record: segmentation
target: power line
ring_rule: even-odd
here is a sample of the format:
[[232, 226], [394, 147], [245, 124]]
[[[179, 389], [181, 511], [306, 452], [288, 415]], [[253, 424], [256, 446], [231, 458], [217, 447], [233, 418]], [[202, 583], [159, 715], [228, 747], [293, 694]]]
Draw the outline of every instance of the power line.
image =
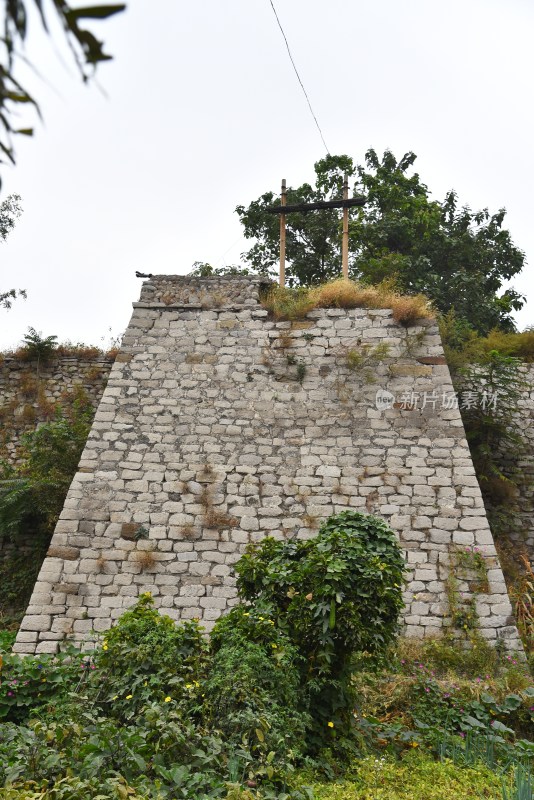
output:
[[271, 6], [277, 21], [279, 27], [285, 42], [286, 48], [294, 70], [301, 87], [318, 130], [328, 155], [330, 152], [326, 143], [321, 129], [316, 116], [311, 105], [308, 95], [301, 79], [293, 58], [291, 52], [286, 35], [280, 21], [274, 5], [273, 0], [269, 0]]

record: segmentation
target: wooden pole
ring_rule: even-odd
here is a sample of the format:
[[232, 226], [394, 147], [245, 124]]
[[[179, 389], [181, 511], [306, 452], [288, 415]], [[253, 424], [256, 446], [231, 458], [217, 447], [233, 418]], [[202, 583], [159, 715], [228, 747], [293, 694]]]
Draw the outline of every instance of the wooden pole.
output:
[[[285, 285], [285, 260], [286, 238], [286, 217], [285, 213], [280, 213], [280, 263], [279, 284], [282, 289]], [[286, 190], [286, 179], [282, 179], [281, 190], [281, 205], [286, 206], [287, 195]]]
[[[348, 236], [348, 221], [349, 217], [348, 206], [343, 209], [343, 222], [342, 245], [342, 273], [344, 278], [348, 280], [348, 245], [349, 241]], [[349, 192], [348, 181], [348, 177], [346, 174], [345, 177], [343, 187], [343, 199], [347, 201]]]

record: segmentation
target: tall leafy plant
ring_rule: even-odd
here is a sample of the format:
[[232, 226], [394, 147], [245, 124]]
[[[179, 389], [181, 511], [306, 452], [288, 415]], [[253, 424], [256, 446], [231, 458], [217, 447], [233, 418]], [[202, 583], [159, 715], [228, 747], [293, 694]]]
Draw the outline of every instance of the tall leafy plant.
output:
[[57, 336], [53, 335], [44, 337], [31, 326], [26, 334], [23, 338], [26, 355], [29, 360], [36, 361], [38, 375], [40, 364], [48, 363], [57, 347]]
[[355, 656], [363, 654], [371, 660], [378, 661], [396, 635], [399, 614], [403, 606], [402, 593], [404, 574], [404, 560], [394, 533], [381, 518], [350, 511], [346, 511], [328, 519], [322, 526], [317, 537], [307, 540], [279, 541], [269, 538], [250, 546], [236, 566], [238, 588], [242, 598], [254, 604], [271, 606], [279, 628], [285, 629], [302, 656], [302, 678], [310, 711], [318, 734], [349, 726], [352, 708], [350, 678]]

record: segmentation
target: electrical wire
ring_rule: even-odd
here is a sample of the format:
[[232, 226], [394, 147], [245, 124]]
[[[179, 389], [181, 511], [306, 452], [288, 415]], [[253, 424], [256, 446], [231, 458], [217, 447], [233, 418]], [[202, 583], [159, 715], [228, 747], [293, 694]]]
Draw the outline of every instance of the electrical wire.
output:
[[292, 56], [288, 41], [274, 5], [273, 0], [269, 0], [271, 6], [277, 22], [285, 42], [288, 54], [292, 65], [307, 102], [310, 110], [322, 140], [324, 146], [328, 155], [330, 152], [326, 143], [321, 129], [302, 81]]

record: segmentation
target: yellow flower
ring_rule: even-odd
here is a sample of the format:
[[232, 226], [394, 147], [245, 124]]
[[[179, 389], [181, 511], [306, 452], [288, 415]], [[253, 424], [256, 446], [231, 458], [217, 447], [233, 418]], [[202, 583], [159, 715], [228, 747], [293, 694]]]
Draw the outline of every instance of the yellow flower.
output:
[[328, 727], [333, 728], [334, 728], [334, 723], [331, 721], [330, 721], [327, 723]]
[[243, 616], [247, 617], [250, 616], [249, 612], [245, 612], [244, 611]]
[[259, 616], [258, 619], [262, 621], [264, 621], [264, 617], [263, 616]]
[[108, 646], [105, 644], [103, 644], [102, 648], [104, 651], [108, 650]]
[[198, 681], [195, 680], [194, 682], [194, 686], [196, 687], [200, 687], [198, 686], [200, 685]]
[[171, 698], [170, 696], [166, 696], [164, 701], [167, 702], [165, 703], [171, 702]]
[[132, 699], [133, 695], [132, 694], [128, 694], [130, 695], [127, 695], [125, 699], [127, 700]]
[[414, 748], [418, 747], [418, 743], [414, 741], [412, 741], [411, 744], [412, 747]]
[[185, 683], [185, 688], [189, 690], [189, 689], [193, 688], [192, 684], [191, 683], [187, 683], [186, 685]]
[[114, 701], [118, 699], [118, 695], [116, 695], [111, 699]]
[[272, 648], [277, 649], [277, 646], [274, 642], [272, 645]]

